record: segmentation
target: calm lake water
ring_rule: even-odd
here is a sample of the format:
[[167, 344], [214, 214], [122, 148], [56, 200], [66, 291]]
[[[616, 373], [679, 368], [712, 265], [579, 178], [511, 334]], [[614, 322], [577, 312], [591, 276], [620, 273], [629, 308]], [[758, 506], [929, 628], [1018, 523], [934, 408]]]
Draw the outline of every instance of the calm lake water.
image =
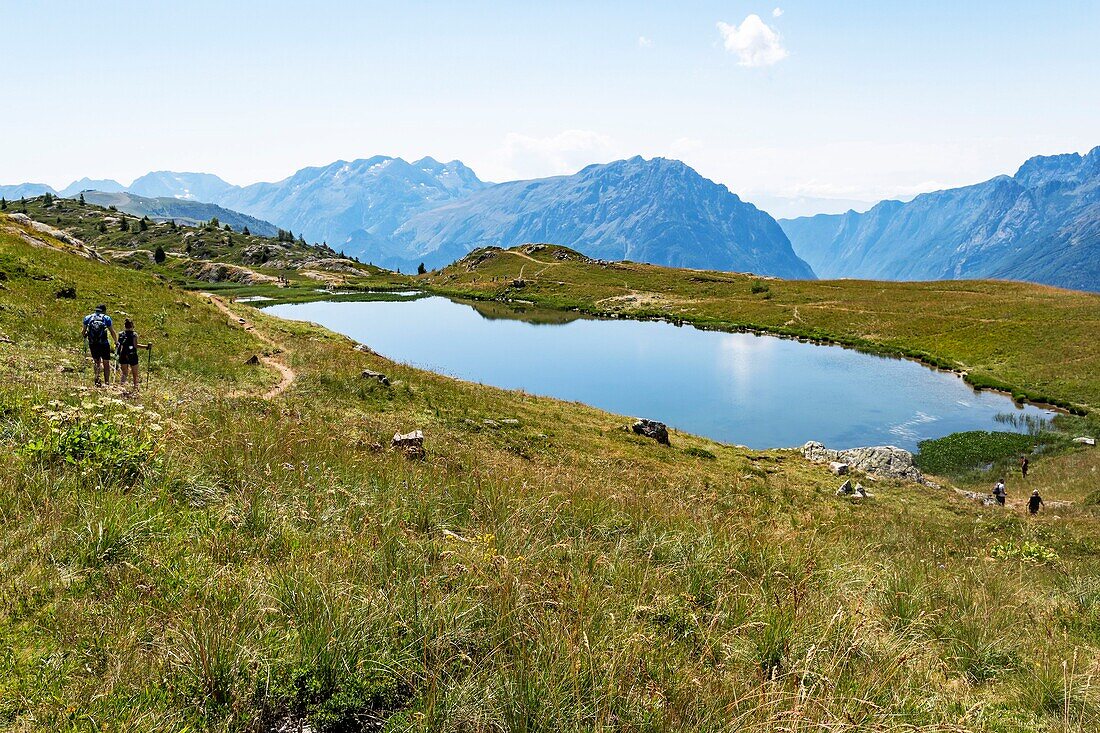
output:
[[974, 391], [954, 374], [938, 372], [911, 361], [874, 356], [834, 346], [821, 346], [768, 336], [704, 331], [658, 322], [585, 319], [554, 311], [515, 311], [499, 304], [464, 304], [437, 296], [398, 302], [320, 302], [271, 306], [266, 311], [285, 318], [315, 322], [349, 337], [394, 360], [471, 381], [585, 403], [622, 415], [657, 419], [684, 431], [755, 448], [790, 447], [815, 439], [834, 449], [887, 443], [915, 451], [918, 441], [968, 429], [1009, 430], [1013, 427], [995, 419], [999, 414], [1053, 416], [1031, 405], [1020, 409], [1005, 395]]

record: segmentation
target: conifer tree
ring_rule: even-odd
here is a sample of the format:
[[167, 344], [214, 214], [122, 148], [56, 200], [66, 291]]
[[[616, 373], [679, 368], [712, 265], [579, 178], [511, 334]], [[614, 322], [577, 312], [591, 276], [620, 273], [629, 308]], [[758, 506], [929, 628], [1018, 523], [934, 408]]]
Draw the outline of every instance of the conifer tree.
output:
[[120, 222], [120, 231], [127, 232], [130, 230], [129, 223], [127, 217], [123, 215]]
[[426, 274], [427, 271], [424, 262], [420, 263], [418, 267], [417, 272], [418, 275], [422, 275]]
[[80, 193], [78, 202], [81, 207], [85, 206], [86, 204], [85, 198], [83, 193]]
[[7, 210], [7, 203], [6, 198], [2, 197], [0, 197], [0, 210]]
[[154, 255], [154, 261], [158, 264], [163, 264], [166, 258], [166, 255], [164, 251], [162, 246], [158, 245], [155, 250]]
[[243, 230], [243, 234], [246, 236], [251, 236], [251, 232], [247, 226], [245, 226]]

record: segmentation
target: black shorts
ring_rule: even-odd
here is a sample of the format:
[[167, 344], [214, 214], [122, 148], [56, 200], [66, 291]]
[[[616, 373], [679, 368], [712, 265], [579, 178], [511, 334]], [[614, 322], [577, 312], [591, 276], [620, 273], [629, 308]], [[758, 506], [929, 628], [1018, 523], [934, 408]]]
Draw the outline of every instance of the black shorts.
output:
[[137, 366], [139, 362], [139, 356], [137, 352], [131, 353], [133, 354], [120, 353], [118, 357], [118, 362], [120, 365]]
[[112, 356], [112, 351], [109, 342], [104, 341], [102, 342], [89, 342], [89, 348], [91, 355], [94, 360], [110, 360]]

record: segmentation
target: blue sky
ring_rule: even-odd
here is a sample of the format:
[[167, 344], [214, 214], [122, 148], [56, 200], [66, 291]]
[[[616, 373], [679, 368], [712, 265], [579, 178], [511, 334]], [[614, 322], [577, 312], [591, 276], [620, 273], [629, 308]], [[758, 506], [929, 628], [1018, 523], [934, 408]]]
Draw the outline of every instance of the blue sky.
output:
[[1013, 170], [1029, 155], [1088, 150], [1100, 141], [1100, 2], [691, 2], [337, 2], [71, 2], [9, 3], [2, 12], [5, 113], [0, 118], [0, 182], [42, 181], [59, 187], [82, 175], [129, 180], [151, 169], [202, 170], [238, 183], [281, 179], [300, 167], [378, 154], [463, 160], [490, 181], [571, 172], [584, 164], [637, 154], [680, 158], [749, 199], [804, 197], [870, 200], [973, 182]]

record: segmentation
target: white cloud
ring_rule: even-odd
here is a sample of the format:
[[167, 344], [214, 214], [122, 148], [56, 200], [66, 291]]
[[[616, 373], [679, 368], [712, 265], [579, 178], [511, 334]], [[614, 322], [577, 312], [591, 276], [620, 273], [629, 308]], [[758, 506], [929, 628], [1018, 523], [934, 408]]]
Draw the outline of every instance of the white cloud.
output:
[[513, 132], [507, 134], [501, 147], [494, 156], [496, 163], [492, 168], [505, 178], [524, 178], [574, 173], [588, 164], [613, 160], [618, 154], [618, 145], [608, 136], [589, 130], [570, 129], [547, 137], [535, 137]]
[[670, 148], [671, 153], [676, 156], [681, 156], [693, 153], [703, 149], [704, 145], [702, 141], [695, 138], [687, 137], [681, 137], [672, 141]]
[[649, 48], [653, 46], [653, 40], [643, 35], [638, 37], [637, 42], [638, 47], [643, 48]]
[[757, 14], [749, 14], [739, 26], [720, 22], [716, 25], [724, 39], [725, 50], [738, 54], [740, 66], [755, 67], [772, 65], [788, 57], [788, 51], [782, 46], [779, 34], [769, 26]]
[[773, 9], [772, 14], [773, 18], [778, 18], [782, 16], [784, 11], [783, 12], [782, 8], [777, 7]]

